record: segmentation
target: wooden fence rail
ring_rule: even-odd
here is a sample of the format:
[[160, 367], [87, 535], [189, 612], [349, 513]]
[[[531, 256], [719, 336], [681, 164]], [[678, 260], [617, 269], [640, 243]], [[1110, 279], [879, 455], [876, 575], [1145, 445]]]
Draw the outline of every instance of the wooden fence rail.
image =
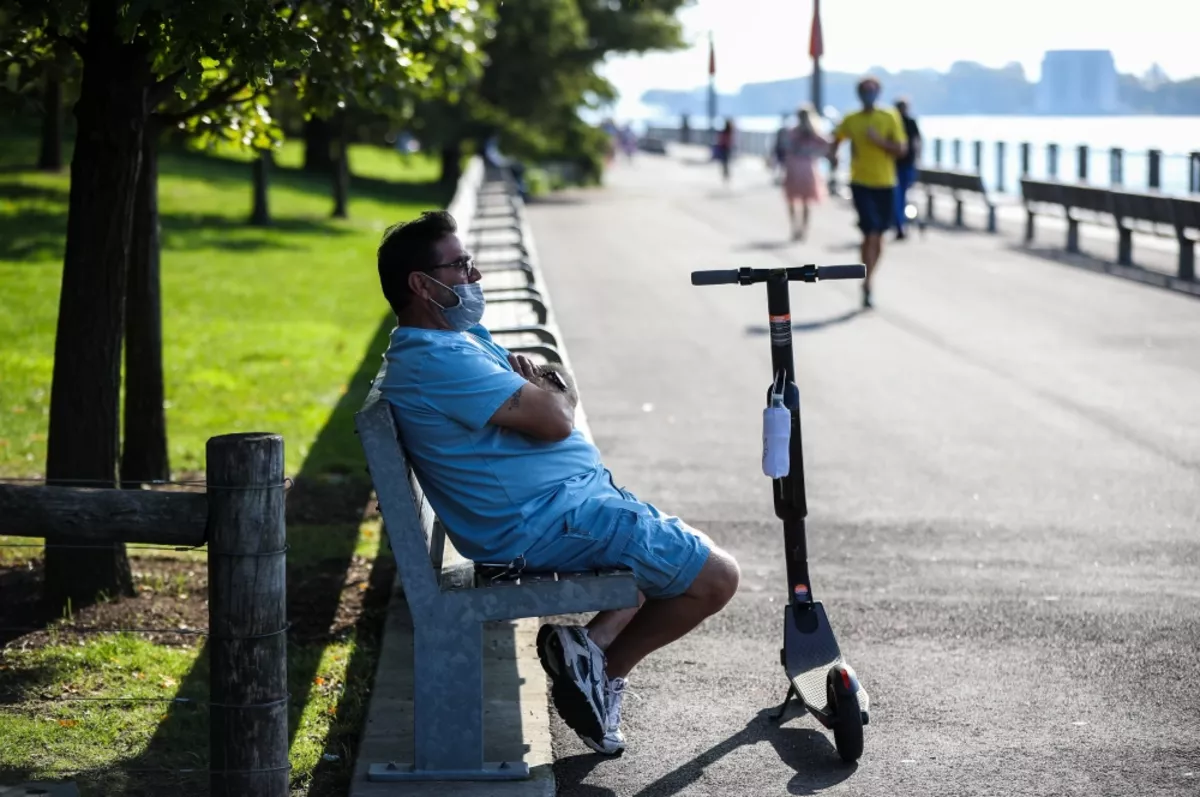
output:
[[90, 543], [118, 542], [207, 547], [209, 584], [210, 742], [210, 793], [215, 796], [289, 797], [288, 728], [284, 448], [282, 436], [266, 433], [220, 435], [207, 441], [206, 493], [82, 488], [0, 484], [0, 535], [55, 539], [72, 538]]

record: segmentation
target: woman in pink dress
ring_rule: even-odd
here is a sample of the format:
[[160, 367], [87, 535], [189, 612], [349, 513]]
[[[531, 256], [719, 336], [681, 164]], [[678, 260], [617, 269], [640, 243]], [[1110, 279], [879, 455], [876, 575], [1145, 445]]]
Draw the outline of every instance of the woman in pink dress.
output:
[[[793, 240], [802, 240], [808, 232], [810, 205], [820, 202], [825, 194], [818, 170], [818, 161], [829, 154], [830, 141], [821, 135], [814, 126], [809, 108], [803, 107], [798, 110], [798, 125], [789, 131], [786, 146], [784, 188]], [[801, 203], [802, 209], [801, 224], [797, 228], [795, 208], [797, 202]]]

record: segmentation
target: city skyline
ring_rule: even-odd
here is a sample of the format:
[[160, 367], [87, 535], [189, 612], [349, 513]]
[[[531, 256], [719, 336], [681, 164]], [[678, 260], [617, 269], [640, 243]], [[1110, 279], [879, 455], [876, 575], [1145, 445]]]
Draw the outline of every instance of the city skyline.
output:
[[[1200, 26], [1200, 4], [1181, 4], [1173, 0], [1141, 0], [1134, 15], [1116, 4], [1098, 6], [1085, 0], [1009, 0], [1002, 12], [987, 17], [987, 36], [981, 35], [980, 14], [967, 14], [956, 0], [910, 0], [906, 3], [834, 0], [821, 4], [825, 51], [822, 66], [828, 71], [863, 72], [879, 66], [893, 72], [908, 69], [948, 70], [954, 61], [974, 61], [993, 68], [1019, 62], [1030, 80], [1038, 80], [1045, 51], [1071, 49], [1103, 49], [1112, 51], [1118, 72], [1142, 75], [1156, 63], [1173, 81], [1194, 76], [1200, 72], [1189, 41]], [[690, 48], [677, 52], [613, 58], [603, 71], [622, 94], [619, 106], [632, 107], [647, 88], [688, 89], [706, 85], [710, 29], [716, 44], [717, 87], [720, 92], [736, 92], [743, 84], [797, 77], [809, 73], [808, 34], [813, 0], [700, 0], [679, 13]], [[864, 14], [870, 14], [871, 25], [862, 25]]]

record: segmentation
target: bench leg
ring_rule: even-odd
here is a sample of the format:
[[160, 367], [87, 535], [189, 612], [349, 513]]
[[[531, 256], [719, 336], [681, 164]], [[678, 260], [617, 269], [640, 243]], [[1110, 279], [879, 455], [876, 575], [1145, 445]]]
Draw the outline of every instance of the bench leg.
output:
[[1119, 236], [1118, 247], [1118, 264], [1125, 266], [1130, 266], [1133, 264], [1132, 259], [1132, 229], [1124, 226], [1118, 223]]
[[1180, 249], [1178, 275], [1179, 279], [1191, 281], [1195, 281], [1195, 256], [1194, 241], [1186, 236], [1180, 231], [1177, 235]]
[[955, 199], [955, 227], [964, 227], [963, 204], [963, 200], [956, 196]]
[[992, 204], [988, 204], [988, 212], [987, 231], [990, 233], [997, 233], [997, 227], [996, 206]]
[[1025, 231], [1025, 243], [1031, 243], [1034, 241], [1035, 233], [1035, 214], [1033, 210], [1027, 208], [1027, 217]]
[[437, 780], [515, 780], [529, 777], [529, 768], [525, 762], [483, 762], [483, 711], [482, 624], [477, 622], [463, 623], [456, 618], [439, 617], [414, 625], [414, 763], [393, 762], [372, 764], [368, 771], [368, 781]]
[[1078, 220], [1069, 216], [1067, 220], [1068, 224], [1067, 236], [1066, 251], [1070, 253], [1079, 253], [1079, 224]]

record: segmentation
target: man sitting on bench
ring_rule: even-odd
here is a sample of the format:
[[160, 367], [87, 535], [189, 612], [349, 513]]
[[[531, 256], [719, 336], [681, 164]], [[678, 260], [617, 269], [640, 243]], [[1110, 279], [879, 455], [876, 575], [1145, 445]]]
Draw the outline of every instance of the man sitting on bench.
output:
[[615, 485], [596, 448], [573, 426], [577, 394], [570, 374], [536, 364], [497, 345], [480, 322], [485, 304], [478, 271], [456, 234], [457, 224], [447, 212], [430, 212], [386, 231], [377, 254], [382, 290], [398, 319], [386, 354], [387, 368], [380, 390], [392, 407], [403, 443], [428, 499], [459, 553], [478, 563], [501, 563], [532, 572], [573, 572], [610, 569], [632, 570], [641, 594], [639, 608], [598, 613], [586, 627], [544, 625], [538, 635], [538, 653], [551, 680], [553, 700], [561, 717], [593, 750], [614, 756], [625, 749], [619, 714], [628, 673], [643, 657], [689, 632], [731, 600], [740, 579], [737, 563], [702, 533]]

